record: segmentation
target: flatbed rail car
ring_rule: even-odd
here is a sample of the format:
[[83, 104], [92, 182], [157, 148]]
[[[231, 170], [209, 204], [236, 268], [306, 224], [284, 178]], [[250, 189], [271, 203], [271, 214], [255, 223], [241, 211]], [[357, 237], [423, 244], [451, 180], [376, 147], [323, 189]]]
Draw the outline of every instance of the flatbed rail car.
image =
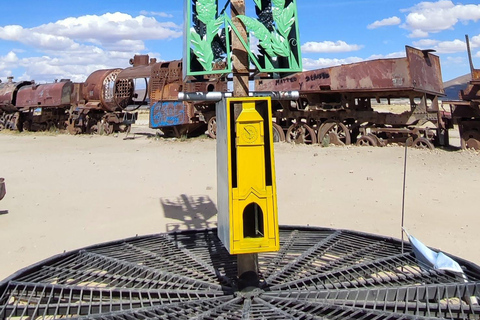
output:
[[472, 148], [473, 149], [480, 150], [480, 69], [475, 69], [473, 64], [472, 53], [471, 54], [469, 39], [467, 34], [466, 38], [467, 48], [470, 64], [471, 76], [471, 80], [465, 89], [459, 92], [459, 96], [460, 100], [454, 101], [445, 101], [442, 103], [450, 105], [450, 113], [445, 115], [444, 123], [448, 123], [450, 128], [454, 128], [454, 124], [458, 126], [459, 133], [462, 149]]
[[[256, 79], [255, 84], [255, 91], [279, 91], [296, 90], [300, 92], [300, 98], [295, 101], [277, 101], [274, 112], [276, 120], [274, 127], [281, 137], [284, 132], [288, 142], [334, 144], [340, 145], [354, 143], [361, 145], [384, 145], [391, 142], [404, 142], [411, 137], [415, 146], [433, 148], [433, 144], [442, 143], [447, 133], [439, 116], [439, 99], [444, 93], [439, 56], [431, 54], [432, 50], [421, 50], [406, 46], [406, 57], [374, 60], [297, 73], [278, 79]], [[402, 113], [387, 112], [380, 110], [383, 104], [389, 105], [393, 100], [401, 101], [409, 107]]]

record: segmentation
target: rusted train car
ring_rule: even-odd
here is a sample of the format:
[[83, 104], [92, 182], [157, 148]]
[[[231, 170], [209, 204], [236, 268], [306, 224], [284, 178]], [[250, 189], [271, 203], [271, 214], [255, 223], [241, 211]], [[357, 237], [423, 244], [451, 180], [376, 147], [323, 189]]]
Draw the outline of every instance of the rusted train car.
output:
[[471, 80], [465, 90], [460, 90], [459, 95], [460, 100], [452, 101], [444, 101], [444, 104], [450, 105], [450, 114], [445, 116], [444, 122], [448, 124], [450, 128], [454, 128], [454, 124], [458, 126], [459, 133], [462, 149], [470, 148], [480, 150], [480, 69], [475, 69], [473, 64], [472, 53], [471, 53], [468, 35], [466, 36], [467, 50], [470, 64], [471, 76]]
[[[295, 101], [278, 101], [274, 112], [276, 119], [274, 126], [278, 136], [282, 138], [285, 131], [285, 140], [306, 143], [336, 144], [340, 145], [354, 143], [361, 145], [384, 145], [390, 142], [404, 142], [411, 137], [415, 146], [425, 148], [433, 148], [433, 143], [443, 143], [446, 130], [440, 118], [439, 107], [439, 99], [444, 93], [439, 57], [432, 54], [431, 50], [420, 50], [406, 46], [406, 58], [380, 59], [297, 73], [280, 79], [257, 79], [255, 83], [255, 91], [288, 90], [298, 90], [301, 98]], [[382, 109], [394, 101], [402, 103], [408, 107], [400, 113]]]
[[182, 61], [178, 60], [163, 62], [158, 62], [154, 59], [150, 60], [148, 55], [137, 55], [130, 61], [133, 66], [122, 71], [119, 75], [118, 79], [123, 80], [131, 80], [144, 78], [147, 87], [146, 92], [146, 99], [144, 104], [149, 106], [150, 111], [149, 122], [150, 127], [156, 129], [160, 129], [165, 133], [170, 135], [179, 136], [197, 131], [204, 128], [208, 123], [209, 133], [214, 138], [215, 114], [215, 104], [209, 101], [198, 101], [194, 102], [178, 101], [178, 94], [181, 92], [206, 92], [219, 91], [223, 92], [227, 91], [227, 83], [225, 78], [220, 76], [207, 76], [195, 79], [195, 81], [187, 82], [183, 82]]
[[127, 81], [117, 81], [117, 76], [121, 69], [94, 71], [84, 83], [74, 83], [69, 80], [62, 80], [52, 83], [38, 84], [33, 81], [14, 82], [12, 77], [5, 83], [0, 83], [0, 129], [38, 131], [47, 130], [51, 128], [65, 129], [74, 134], [87, 132], [92, 133], [100, 130], [110, 133], [114, 130], [127, 130], [129, 123], [125, 121], [127, 113], [124, 109], [133, 99], [133, 85]]
[[134, 86], [132, 81], [127, 79], [119, 79], [118, 77], [123, 69], [105, 69], [95, 71], [82, 83], [75, 84], [75, 88], [72, 95], [72, 107], [69, 112], [69, 117], [67, 121], [67, 129], [71, 134], [84, 133], [102, 133], [109, 134], [118, 131], [122, 132], [127, 131], [136, 118], [136, 114], [126, 111], [126, 108], [133, 103], [134, 97]]
[[[178, 102], [178, 93], [183, 91], [206, 92], [227, 90], [227, 81], [221, 77], [203, 77], [187, 83], [182, 80], [182, 60], [158, 62], [147, 55], [138, 55], [130, 60], [131, 67], [124, 69], [108, 69], [95, 71], [82, 83], [74, 83], [68, 79], [53, 83], [37, 84], [33, 81], [14, 82], [12, 77], [5, 83], [0, 83], [0, 129], [27, 130], [37, 131], [52, 128], [67, 129], [71, 134], [88, 133], [111, 133], [128, 131], [137, 116], [136, 109], [143, 106], [150, 109], [150, 127], [161, 129], [166, 133], [180, 136], [205, 127], [210, 121], [210, 126], [214, 126], [215, 104], [211, 102]], [[143, 94], [139, 94], [135, 83], [144, 81]]]
[[20, 123], [20, 114], [16, 106], [16, 101], [18, 92], [21, 88], [33, 84], [29, 81], [14, 82], [12, 77], [8, 77], [7, 82], [4, 83], [0, 82], [0, 130], [7, 129], [16, 130]]

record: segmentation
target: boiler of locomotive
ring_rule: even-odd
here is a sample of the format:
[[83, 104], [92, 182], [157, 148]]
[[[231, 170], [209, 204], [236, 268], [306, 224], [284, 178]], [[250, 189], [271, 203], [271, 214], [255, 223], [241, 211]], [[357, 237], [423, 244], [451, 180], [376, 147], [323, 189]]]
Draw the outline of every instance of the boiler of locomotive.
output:
[[134, 85], [132, 80], [126, 79], [118, 79], [118, 75], [123, 70], [119, 68], [117, 69], [110, 69], [98, 70], [92, 73], [86, 80], [83, 85], [82, 96], [86, 103], [86, 107], [92, 109], [99, 109], [111, 112], [123, 110], [132, 103], [134, 92]]

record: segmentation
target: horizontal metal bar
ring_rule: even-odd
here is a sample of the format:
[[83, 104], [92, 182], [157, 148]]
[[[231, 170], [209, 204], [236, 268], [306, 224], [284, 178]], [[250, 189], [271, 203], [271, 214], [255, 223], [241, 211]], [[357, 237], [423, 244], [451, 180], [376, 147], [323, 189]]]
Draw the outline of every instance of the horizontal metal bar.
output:
[[[233, 96], [231, 92], [178, 92], [178, 100], [183, 101], [219, 101], [225, 98], [229, 98]], [[274, 100], [280, 101], [281, 100], [297, 100], [300, 96], [298, 91], [254, 91], [249, 93], [249, 97], [270, 97]]]

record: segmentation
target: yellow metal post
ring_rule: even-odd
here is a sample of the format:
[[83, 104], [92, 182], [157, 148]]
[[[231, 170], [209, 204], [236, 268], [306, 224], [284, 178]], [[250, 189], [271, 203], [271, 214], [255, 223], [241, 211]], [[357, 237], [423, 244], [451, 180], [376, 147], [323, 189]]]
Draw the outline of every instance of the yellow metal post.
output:
[[[228, 188], [228, 196], [219, 194], [219, 198], [228, 197], [228, 202], [219, 202], [219, 237], [231, 254], [249, 254], [279, 250], [279, 238], [273, 146], [273, 135], [271, 125], [271, 101], [269, 97], [263, 98], [235, 98], [227, 99], [225, 111], [225, 122], [228, 126], [224, 129], [227, 136], [224, 141], [227, 145], [224, 154], [229, 165], [228, 173], [218, 175], [219, 179], [227, 179], [228, 181], [219, 181], [219, 189], [222, 185]], [[236, 120], [234, 116], [235, 108], [241, 105], [241, 110]], [[235, 127], [233, 131], [231, 126]]]

